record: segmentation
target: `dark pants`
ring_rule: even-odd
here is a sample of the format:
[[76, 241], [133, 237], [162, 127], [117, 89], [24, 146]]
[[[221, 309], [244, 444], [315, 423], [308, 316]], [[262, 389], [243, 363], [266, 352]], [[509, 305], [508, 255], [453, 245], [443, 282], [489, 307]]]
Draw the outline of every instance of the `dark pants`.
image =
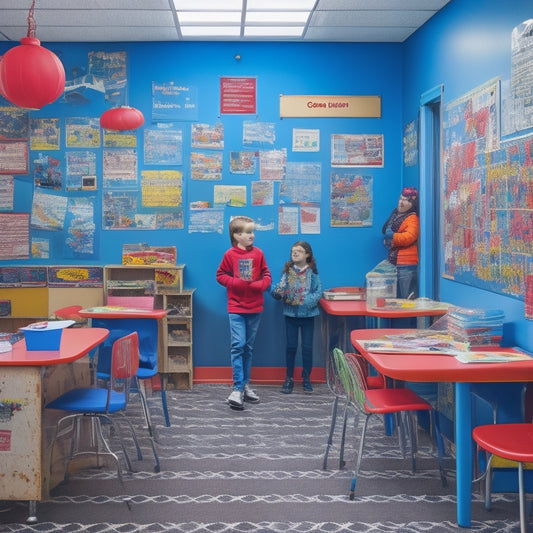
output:
[[312, 356], [314, 325], [314, 317], [306, 317], [300, 318], [285, 316], [286, 330], [286, 374], [288, 378], [293, 378], [295, 364], [295, 360], [298, 344], [299, 330], [301, 335], [302, 371], [302, 376], [304, 379], [309, 378], [312, 368]]

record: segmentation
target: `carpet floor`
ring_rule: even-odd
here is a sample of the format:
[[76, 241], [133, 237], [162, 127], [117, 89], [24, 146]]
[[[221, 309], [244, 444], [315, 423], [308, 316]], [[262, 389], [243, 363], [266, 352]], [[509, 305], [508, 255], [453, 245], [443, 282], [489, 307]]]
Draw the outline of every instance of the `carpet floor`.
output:
[[[0, 532], [88, 532], [92, 533], [125, 532], [339, 532], [399, 532], [406, 533], [468, 531], [456, 525], [456, 500], [452, 458], [445, 460], [449, 470], [448, 486], [442, 487], [435, 450], [425, 432], [421, 432], [416, 474], [411, 472], [410, 459], [402, 457], [396, 436], [385, 436], [381, 418], [371, 418], [354, 501], [350, 501], [348, 495], [355, 462], [355, 447], [360, 428], [349, 422], [345, 452], [346, 466], [339, 470], [340, 414], [326, 470], [322, 469], [325, 446], [330, 424], [333, 396], [325, 384], [319, 384], [312, 395], [306, 394], [297, 385], [292, 395], [281, 395], [278, 386], [256, 386], [261, 398], [260, 404], [247, 404], [243, 412], [231, 410], [225, 401], [230, 387], [223, 385], [196, 385], [193, 391], [167, 391], [171, 427], [165, 427], [158, 392], [149, 398], [153, 421], [158, 425], [156, 445], [161, 463], [161, 472], [154, 472], [154, 463], [138, 403], [134, 401], [129, 408], [136, 427], [144, 457], [142, 461], [133, 461], [133, 473], [125, 474], [122, 485], [112, 465], [73, 473], [68, 483], [58, 486], [49, 499], [37, 504], [38, 523], [27, 524], [28, 507], [26, 502], [9, 502], [9, 508], [0, 513]], [[487, 533], [519, 531], [517, 495], [494, 494], [492, 511], [485, 510], [482, 498], [474, 485], [471, 530]]]

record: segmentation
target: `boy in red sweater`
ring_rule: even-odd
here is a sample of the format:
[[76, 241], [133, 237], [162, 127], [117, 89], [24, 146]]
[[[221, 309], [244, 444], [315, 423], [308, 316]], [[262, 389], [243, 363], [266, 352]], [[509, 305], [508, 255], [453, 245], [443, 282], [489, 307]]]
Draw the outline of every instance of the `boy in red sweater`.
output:
[[263, 253], [259, 248], [253, 246], [255, 224], [252, 218], [243, 216], [233, 217], [229, 225], [229, 231], [232, 247], [225, 252], [216, 274], [217, 281], [227, 289], [228, 309], [231, 334], [231, 359], [233, 374], [233, 389], [227, 400], [231, 408], [240, 410], [244, 409], [244, 402], [259, 403], [259, 396], [248, 386], [251, 370], [253, 348], [264, 304], [264, 293], [271, 285], [271, 275]]

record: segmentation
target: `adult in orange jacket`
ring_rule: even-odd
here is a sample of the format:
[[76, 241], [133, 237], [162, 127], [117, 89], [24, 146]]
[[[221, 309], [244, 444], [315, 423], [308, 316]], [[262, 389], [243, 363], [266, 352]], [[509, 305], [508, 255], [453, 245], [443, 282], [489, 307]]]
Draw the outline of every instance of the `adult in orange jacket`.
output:
[[397, 298], [418, 297], [418, 242], [420, 227], [418, 214], [419, 198], [417, 189], [413, 187], [405, 187], [402, 191], [397, 205], [383, 226], [382, 231], [384, 235], [384, 244], [388, 250], [388, 260], [397, 267]]

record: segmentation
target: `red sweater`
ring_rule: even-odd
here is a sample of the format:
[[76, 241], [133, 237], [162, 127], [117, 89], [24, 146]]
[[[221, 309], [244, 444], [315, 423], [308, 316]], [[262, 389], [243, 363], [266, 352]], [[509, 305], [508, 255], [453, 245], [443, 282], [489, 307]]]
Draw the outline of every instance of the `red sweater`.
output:
[[253, 246], [248, 250], [244, 250], [235, 246], [226, 251], [217, 270], [216, 277], [217, 281], [227, 289], [228, 304], [228, 313], [257, 313], [263, 311], [264, 301], [263, 293], [268, 289], [271, 283], [271, 275], [263, 253], [259, 248]]

